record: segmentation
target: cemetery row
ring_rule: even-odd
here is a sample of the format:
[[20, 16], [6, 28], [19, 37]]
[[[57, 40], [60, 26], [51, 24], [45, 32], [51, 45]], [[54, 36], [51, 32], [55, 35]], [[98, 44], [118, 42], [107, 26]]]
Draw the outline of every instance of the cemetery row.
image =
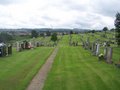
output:
[[58, 42], [52, 42], [50, 39], [50, 37], [40, 38], [36, 38], [38, 39], [34, 38], [30, 40], [18, 41], [17, 42], [12, 44], [8, 44], [8, 45], [4, 43], [0, 43], [0, 57], [2, 57], [7, 56], [12, 54], [12, 47], [16, 48], [17, 51], [20, 52], [24, 50], [27, 50], [42, 46], [51, 47], [52, 47], [56, 46], [60, 39], [61, 41], [62, 37], [60, 36], [57, 41]]
[[[99, 35], [99, 39], [95, 37], [97, 36], [95, 35], [94, 37], [88, 34], [86, 35], [87, 34], [82, 34], [76, 35], [77, 37], [75, 41], [74, 37], [75, 39], [75, 36], [70, 34], [69, 37], [69, 45], [71, 46], [75, 46], [82, 45], [84, 49], [89, 50], [92, 54], [93, 55], [97, 56], [100, 62], [101, 60], [106, 62], [110, 64], [114, 63], [113, 62], [113, 58], [112, 60], [113, 56], [113, 51], [115, 44], [114, 46], [115, 43], [111, 43], [113, 42], [109, 39], [111, 38], [103, 38], [101, 39]], [[114, 65], [118, 66], [116, 67], [120, 67], [120, 63], [118, 63]], [[81, 42], [81, 44], [78, 43]], [[115, 42], [115, 40], [113, 41]], [[79, 37], [81, 38], [78, 38]]]

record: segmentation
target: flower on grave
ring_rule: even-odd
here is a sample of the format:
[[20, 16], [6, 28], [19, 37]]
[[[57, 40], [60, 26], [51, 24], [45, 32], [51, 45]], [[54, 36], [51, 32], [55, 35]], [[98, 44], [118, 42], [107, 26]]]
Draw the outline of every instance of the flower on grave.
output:
[[103, 56], [102, 52], [100, 55], [99, 53], [99, 57], [103, 57]]
[[102, 53], [98, 55], [99, 60], [103, 60], [104, 58], [103, 54]]

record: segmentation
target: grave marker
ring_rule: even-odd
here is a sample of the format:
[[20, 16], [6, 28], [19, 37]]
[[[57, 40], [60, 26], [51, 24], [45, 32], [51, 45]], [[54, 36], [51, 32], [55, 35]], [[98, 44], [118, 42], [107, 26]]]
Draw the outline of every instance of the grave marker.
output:
[[112, 57], [113, 49], [110, 47], [106, 48], [108, 49], [107, 52], [107, 63], [112, 64], [113, 62], [112, 61]]
[[22, 48], [21, 44], [18, 42], [16, 44], [16, 48], [18, 52], [20, 52]]
[[99, 55], [99, 50], [100, 44], [97, 44], [96, 47], [96, 56]]
[[107, 47], [105, 47], [104, 50], [104, 59], [107, 60]]

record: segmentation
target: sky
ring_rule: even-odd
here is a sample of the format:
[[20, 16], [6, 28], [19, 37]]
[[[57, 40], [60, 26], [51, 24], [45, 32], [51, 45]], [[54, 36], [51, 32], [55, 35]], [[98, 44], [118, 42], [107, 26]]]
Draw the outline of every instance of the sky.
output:
[[120, 12], [120, 1], [118, 0], [0, 0], [0, 28], [72, 28], [91, 29], [101, 29], [106, 26], [110, 29], [113, 28], [114, 28], [114, 24], [115, 16], [117, 12]]

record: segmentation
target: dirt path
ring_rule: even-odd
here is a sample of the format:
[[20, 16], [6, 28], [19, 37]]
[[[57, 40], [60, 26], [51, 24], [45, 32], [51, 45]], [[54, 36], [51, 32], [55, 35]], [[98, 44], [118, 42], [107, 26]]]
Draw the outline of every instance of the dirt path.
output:
[[55, 49], [51, 55], [49, 57], [46, 62], [41, 68], [34, 78], [32, 80], [26, 90], [42, 90], [42, 89], [44, 85], [44, 83], [47, 77], [47, 75], [50, 70], [52, 66], [52, 64], [57, 53], [58, 49], [59, 48], [55, 48]]

